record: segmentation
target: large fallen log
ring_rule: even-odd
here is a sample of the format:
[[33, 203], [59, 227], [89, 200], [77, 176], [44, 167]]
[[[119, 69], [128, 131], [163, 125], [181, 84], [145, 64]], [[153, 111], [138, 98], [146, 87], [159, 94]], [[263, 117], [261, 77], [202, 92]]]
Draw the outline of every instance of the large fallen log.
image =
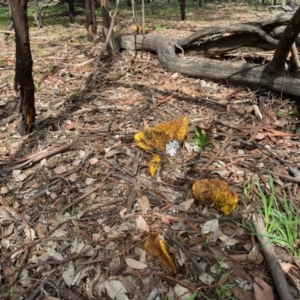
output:
[[[202, 29], [196, 32], [184, 39], [178, 40], [166, 37], [149, 35], [144, 35], [117, 36], [116, 41], [121, 49], [136, 51], [148, 51], [156, 53], [161, 66], [169, 71], [178, 72], [184, 75], [197, 78], [204, 78], [215, 81], [222, 82], [227, 82], [231, 84], [244, 85], [256, 87], [260, 86], [269, 90], [295, 96], [300, 96], [300, 75], [296, 73], [292, 73], [285, 71], [270, 71], [268, 64], [263, 65], [241, 62], [222, 61], [219, 56], [241, 47], [259, 47], [263, 49], [271, 49], [275, 50], [278, 43], [277, 35], [273, 37], [269, 35], [275, 31], [277, 27], [281, 28], [290, 23], [293, 13], [280, 13], [260, 21], [240, 24], [235, 24], [223, 26], [214, 26]], [[204, 57], [190, 58], [182, 57], [177, 54], [185, 49]], [[211, 59], [205, 58], [215, 56], [219, 59]], [[296, 43], [300, 40], [297, 37]]]

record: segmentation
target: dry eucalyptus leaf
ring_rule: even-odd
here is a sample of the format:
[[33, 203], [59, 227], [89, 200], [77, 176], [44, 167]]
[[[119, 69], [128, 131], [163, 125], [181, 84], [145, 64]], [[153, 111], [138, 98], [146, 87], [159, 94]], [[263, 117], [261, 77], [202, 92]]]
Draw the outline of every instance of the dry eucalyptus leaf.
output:
[[138, 216], [138, 218], [136, 220], [137, 228], [141, 229], [147, 232], [150, 232], [150, 228], [146, 221], [145, 220], [142, 216]]
[[65, 282], [69, 287], [71, 286], [74, 279], [75, 273], [75, 268], [73, 262], [71, 262], [73, 261], [69, 262], [67, 268], [63, 271], [62, 276]]
[[67, 178], [72, 182], [75, 182], [77, 178], [77, 174], [76, 173], [74, 173], [72, 174]]
[[183, 202], [182, 201], [179, 205], [183, 207], [184, 207], [185, 211], [188, 211], [192, 205], [194, 201], [194, 199], [191, 199], [187, 200]]
[[117, 280], [108, 280], [104, 282], [104, 285], [106, 289], [107, 293], [110, 298], [110, 299], [123, 300], [129, 300], [126, 294], [127, 294], [127, 291], [121, 282]]
[[247, 257], [247, 262], [254, 264], [259, 265], [263, 262], [264, 258], [261, 252], [257, 246], [253, 246], [253, 247]]
[[174, 293], [176, 297], [176, 299], [185, 300], [189, 300], [191, 296], [191, 294], [188, 289], [177, 283], [174, 288]]
[[208, 273], [202, 272], [204, 273], [200, 274], [199, 278], [203, 283], [207, 285], [211, 285], [214, 281], [214, 278], [210, 275]]
[[13, 172], [12, 173], [15, 179], [15, 180], [20, 182], [25, 180], [27, 178], [27, 174], [23, 173], [21, 173], [21, 170], [13, 170]]
[[148, 267], [147, 265], [132, 258], [125, 258], [125, 262], [129, 267], [133, 269], [137, 269], [139, 270], [144, 269]]
[[67, 170], [65, 166], [62, 165], [57, 167], [54, 169], [55, 174], [59, 175], [64, 173], [68, 171]]
[[25, 234], [28, 239], [32, 241], [36, 238], [35, 231], [31, 228], [26, 227], [24, 230]]
[[94, 157], [94, 158], [89, 159], [90, 166], [91, 165], [97, 164], [99, 160], [98, 159]]

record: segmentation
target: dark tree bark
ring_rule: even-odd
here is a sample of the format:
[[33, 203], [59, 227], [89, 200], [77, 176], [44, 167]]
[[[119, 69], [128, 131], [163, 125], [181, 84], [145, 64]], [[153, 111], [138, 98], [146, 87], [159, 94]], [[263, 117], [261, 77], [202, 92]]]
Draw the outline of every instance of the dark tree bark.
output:
[[180, 8], [181, 15], [181, 19], [183, 22], [186, 18], [185, 11], [185, 0], [179, 0]]
[[15, 79], [15, 90], [20, 92], [19, 113], [19, 118], [17, 130], [20, 135], [25, 135], [33, 131], [35, 122], [36, 112], [35, 114], [34, 93], [34, 86], [32, 74], [32, 68], [33, 64], [30, 47], [28, 22], [27, 19], [27, 0], [10, 0], [12, 18], [15, 30], [16, 46], [16, 56]]
[[[102, 17], [103, 27], [103, 33], [105, 40], [108, 35], [109, 29], [110, 28], [112, 19], [109, 11], [109, 7], [108, 0], [100, 0]], [[115, 39], [113, 29], [111, 32], [110, 39], [107, 46], [108, 52], [111, 59], [113, 61], [118, 59], [118, 48], [115, 42]]]
[[70, 23], [74, 23], [75, 11], [74, 4], [74, 0], [68, 0], [69, 13], [69, 17]]
[[[285, 63], [288, 51], [293, 43], [298, 33], [300, 29], [300, 23], [299, 8], [294, 16], [290, 13], [281, 13], [259, 21], [250, 23], [208, 27], [198, 31], [184, 39], [176, 40], [160, 36], [125, 36], [117, 37], [116, 40], [120, 48], [137, 51], [142, 50], [156, 52], [161, 65], [166, 69], [173, 72], [178, 72], [187, 76], [199, 78], [204, 78], [215, 81], [224, 82], [241, 85], [246, 85], [255, 87], [260, 86], [274, 91], [300, 97], [300, 74], [289, 73], [287, 77], [281, 66]], [[218, 57], [231, 50], [246, 46], [251, 47], [260, 47], [270, 50], [274, 50], [278, 47], [274, 56], [277, 65], [281, 68], [279, 72], [269, 72], [270, 64], [273, 71], [272, 63], [262, 65], [242, 62], [238, 63], [202, 58], [182, 58], [177, 55], [177, 52], [185, 50], [186, 51], [192, 50], [201, 56]], [[282, 35], [280, 42], [269, 35], [278, 27], [287, 25], [286, 29], [287, 33]], [[279, 60], [279, 64], [276, 60], [277, 56]], [[259, 51], [255, 53], [259, 56]]]
[[92, 42], [94, 38], [94, 36], [97, 32], [97, 28], [95, 10], [95, 4], [94, 0], [85, 0], [86, 10], [86, 23], [87, 35], [88, 41]]

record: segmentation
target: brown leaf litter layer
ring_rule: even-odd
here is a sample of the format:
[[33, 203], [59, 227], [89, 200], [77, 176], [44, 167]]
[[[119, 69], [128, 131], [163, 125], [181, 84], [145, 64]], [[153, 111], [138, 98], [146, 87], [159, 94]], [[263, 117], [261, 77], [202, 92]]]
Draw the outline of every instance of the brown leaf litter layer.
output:
[[[224, 298], [230, 296], [236, 299], [263, 299], [273, 296], [275, 286], [256, 239], [247, 226], [251, 213], [262, 204], [254, 184], [257, 180], [267, 186], [269, 173], [273, 175], [278, 186], [287, 186], [291, 203], [297, 208], [299, 201], [299, 177], [295, 176], [300, 161], [296, 119], [290, 112], [294, 111], [293, 103], [274, 94], [218, 84], [166, 72], [158, 65], [155, 55], [148, 53], [123, 53], [121, 61], [112, 65], [106, 59], [101, 62], [96, 78], [85, 91], [79, 91], [93, 68], [93, 63], [103, 44], [92, 45], [82, 41], [86, 29], [74, 26], [51, 40], [45, 28], [31, 33], [34, 64], [34, 77], [39, 87], [36, 93], [37, 129], [32, 135], [21, 138], [15, 135], [16, 122], [12, 76], [14, 64], [14, 42], [10, 39], [3, 52], [6, 67], [0, 76], [7, 84], [0, 91], [2, 121], [0, 121], [0, 240], [0, 253], [1, 299], [34, 299], [50, 297], [57, 299], [155, 299], [155, 294], [162, 297], [188, 299], [194, 291], [213, 300], [226, 287]], [[163, 157], [158, 173], [152, 178], [147, 167], [151, 154], [140, 150], [133, 139], [135, 134], [148, 128], [187, 115], [189, 119], [187, 136], [175, 157]], [[204, 206], [193, 200], [192, 185], [198, 180], [217, 180], [222, 182], [240, 198], [235, 210], [228, 216], [223, 216], [214, 207]], [[290, 264], [291, 291], [296, 294], [299, 266], [293, 257], [275, 246], [276, 256]], [[206, 131], [213, 146], [202, 149], [196, 147], [193, 140], [196, 126]], [[164, 237], [163, 247], [149, 254], [143, 247], [148, 236]], [[251, 198], [243, 195], [243, 188], [252, 185]], [[168, 263], [160, 259], [164, 254]], [[276, 192], [281, 197], [279, 188]]]

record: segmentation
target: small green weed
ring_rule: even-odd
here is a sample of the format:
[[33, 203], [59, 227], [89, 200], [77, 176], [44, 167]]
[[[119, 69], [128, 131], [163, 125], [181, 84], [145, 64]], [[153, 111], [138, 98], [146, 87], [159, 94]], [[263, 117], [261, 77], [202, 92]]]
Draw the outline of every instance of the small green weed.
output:
[[164, 29], [165, 27], [165, 26], [161, 24], [157, 24], [156, 26], [155, 24], [155, 30], [159, 31]]
[[71, 102], [74, 102], [79, 99], [79, 94], [77, 93], [75, 93], [71, 95], [70, 96], [69, 98]]
[[231, 296], [232, 294], [231, 290], [235, 285], [236, 284], [228, 283], [223, 283], [225, 284], [221, 284], [216, 287], [215, 291], [217, 295], [220, 300], [225, 299], [230, 299], [234, 300], [236, 299]]
[[[260, 198], [262, 202], [262, 207], [257, 210], [264, 218], [267, 233], [266, 235], [271, 243], [274, 243], [284, 248], [297, 258], [300, 258], [299, 241], [298, 233], [300, 228], [300, 217], [294, 207], [288, 200], [285, 192], [283, 189], [283, 199], [279, 202], [276, 195], [273, 178], [271, 175], [269, 181], [270, 192], [266, 193], [261, 186], [259, 182], [255, 184], [258, 190]], [[243, 192], [246, 197], [250, 197], [249, 192], [253, 187], [253, 184], [251, 183], [245, 187]], [[260, 234], [256, 233], [254, 227], [250, 223], [244, 226], [249, 229], [255, 236]]]
[[256, 183], [262, 202], [263, 206], [259, 211], [263, 215], [265, 223], [267, 234], [268, 239], [269, 238], [270, 242], [275, 243], [286, 249], [296, 257], [300, 257], [300, 252], [297, 246], [298, 240], [298, 234], [300, 227], [300, 218], [298, 214], [292, 205], [287, 199], [285, 191], [283, 191], [283, 200], [280, 206], [275, 192], [274, 181], [271, 175], [269, 181], [270, 190], [270, 194], [266, 195], [260, 184]]
[[196, 127], [194, 137], [194, 141], [197, 147], [198, 146], [200, 148], [204, 148], [212, 145], [209, 138], [207, 134], [203, 133], [202, 130], [198, 127]]

